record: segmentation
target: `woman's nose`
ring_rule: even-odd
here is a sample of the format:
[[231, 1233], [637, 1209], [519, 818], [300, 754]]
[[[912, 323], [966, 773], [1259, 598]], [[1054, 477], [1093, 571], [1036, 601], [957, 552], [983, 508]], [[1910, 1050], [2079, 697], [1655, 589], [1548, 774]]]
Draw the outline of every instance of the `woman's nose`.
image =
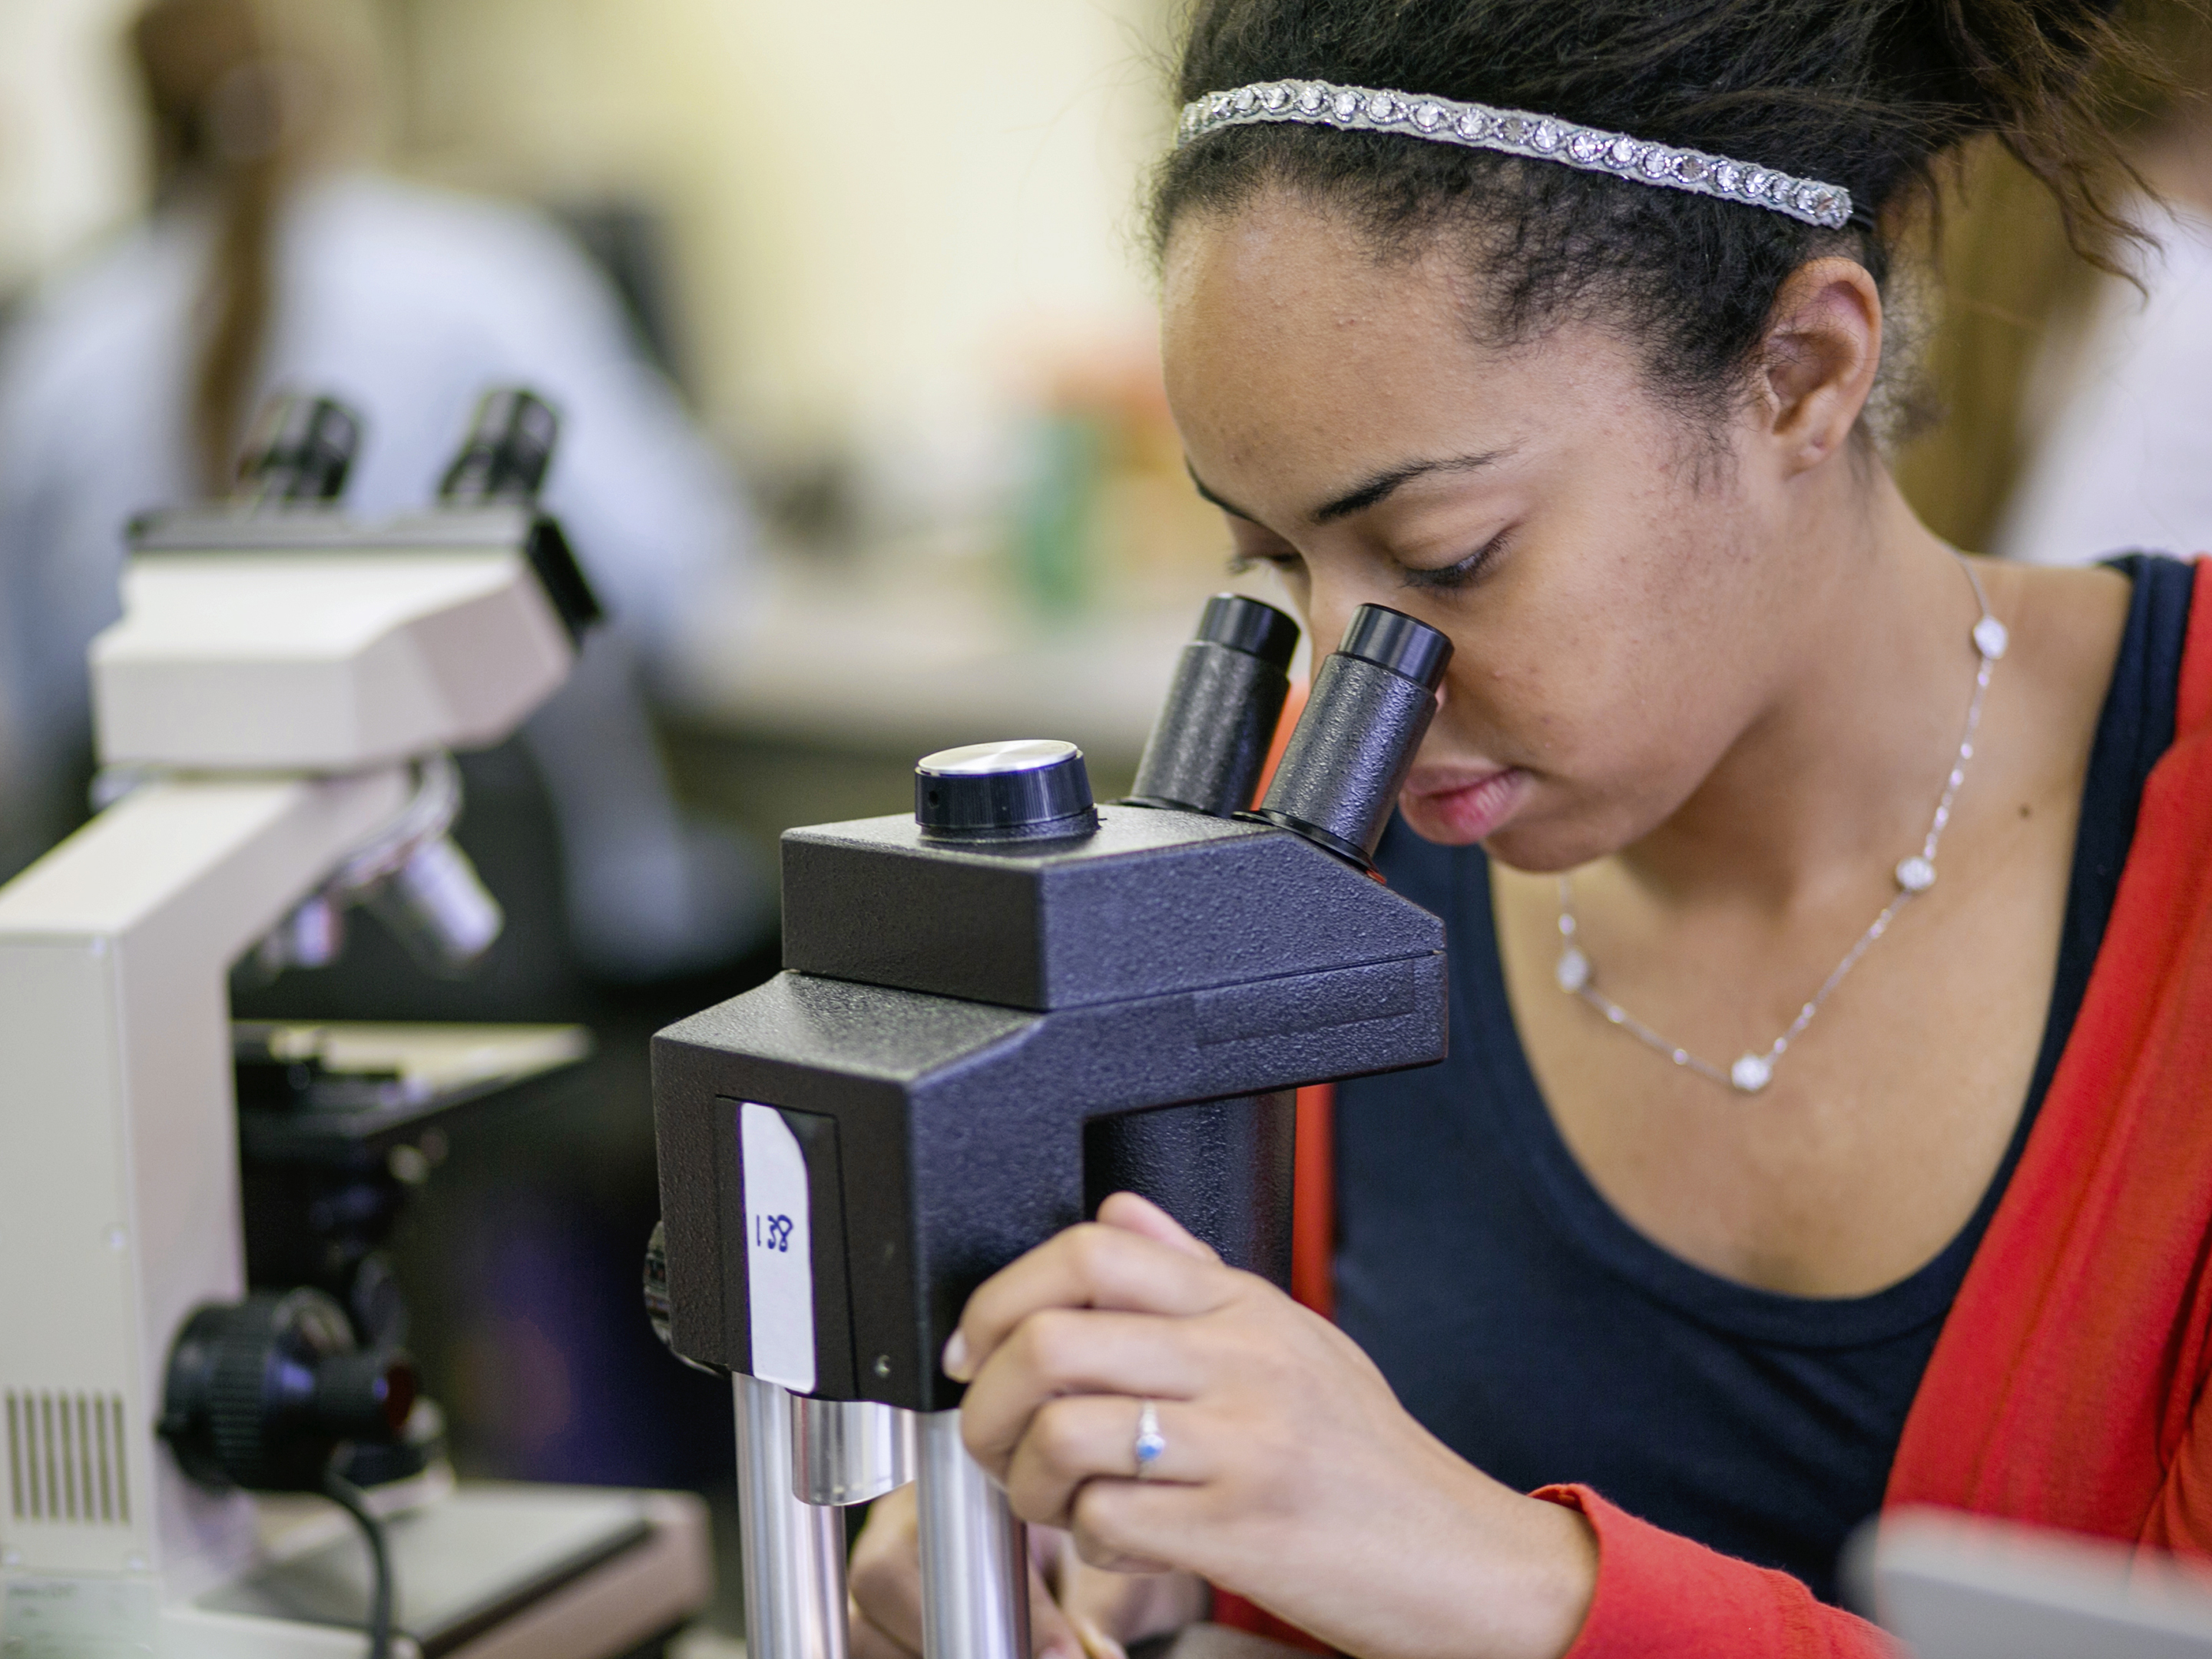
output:
[[1317, 581], [1312, 588], [1307, 609], [1307, 622], [1314, 665], [1316, 671], [1322, 659], [1336, 648], [1355, 611], [1361, 604], [1370, 602], [1367, 597], [1340, 583], [1325, 585]]

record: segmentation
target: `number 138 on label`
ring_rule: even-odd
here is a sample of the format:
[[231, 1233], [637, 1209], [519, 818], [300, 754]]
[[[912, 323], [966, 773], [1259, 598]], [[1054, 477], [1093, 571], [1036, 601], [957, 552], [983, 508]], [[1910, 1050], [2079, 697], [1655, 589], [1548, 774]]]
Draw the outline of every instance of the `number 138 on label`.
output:
[[782, 1114], [772, 1106], [750, 1102], [741, 1104], [739, 1146], [744, 1199], [751, 1375], [799, 1393], [811, 1392], [817, 1381], [808, 1173], [804, 1151]]

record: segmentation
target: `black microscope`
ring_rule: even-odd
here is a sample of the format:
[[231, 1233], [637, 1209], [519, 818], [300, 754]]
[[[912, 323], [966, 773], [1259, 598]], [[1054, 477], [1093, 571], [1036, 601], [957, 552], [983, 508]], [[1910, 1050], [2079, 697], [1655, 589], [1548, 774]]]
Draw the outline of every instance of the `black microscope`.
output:
[[845, 1648], [842, 1529], [836, 1510], [918, 1478], [929, 1659], [1027, 1659], [1028, 1615], [1022, 1529], [958, 1437], [959, 1387], [938, 1364], [967, 1297], [983, 1279], [1126, 1188], [1154, 1199], [1233, 1264], [1288, 1282], [1296, 1087], [1435, 1062], [1445, 1054], [1447, 995], [1443, 923], [1376, 881], [1369, 861], [1434, 710], [1449, 641], [1401, 612], [1364, 605], [1324, 664], [1261, 805], [1247, 811], [1285, 701], [1297, 625], [1267, 605], [1217, 595], [1184, 652], [1128, 800], [1097, 806], [1077, 748], [1046, 739], [980, 744], [928, 756], [917, 765], [914, 814], [794, 830], [783, 837], [784, 973], [656, 1036], [653, 1063], [664, 1224], [648, 1261], [648, 1303], [678, 1355], [734, 1378], [749, 1644], [754, 1659], [842, 1659]]

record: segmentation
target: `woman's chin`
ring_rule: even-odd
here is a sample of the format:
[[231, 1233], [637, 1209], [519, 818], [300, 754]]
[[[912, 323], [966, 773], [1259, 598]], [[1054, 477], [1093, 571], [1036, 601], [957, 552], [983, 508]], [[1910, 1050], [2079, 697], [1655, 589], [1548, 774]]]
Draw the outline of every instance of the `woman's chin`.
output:
[[1410, 827], [1424, 839], [1442, 845], [1463, 846], [1479, 843], [1497, 834], [1524, 804], [1532, 783], [1528, 774], [1517, 769], [1507, 769], [1459, 782], [1408, 787], [1401, 796], [1400, 811]]

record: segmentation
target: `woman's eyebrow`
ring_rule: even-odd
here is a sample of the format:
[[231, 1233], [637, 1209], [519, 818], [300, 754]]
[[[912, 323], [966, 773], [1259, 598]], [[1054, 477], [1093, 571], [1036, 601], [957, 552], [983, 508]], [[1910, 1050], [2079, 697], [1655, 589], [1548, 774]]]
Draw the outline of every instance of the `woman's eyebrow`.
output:
[[1376, 474], [1351, 489], [1327, 501], [1310, 514], [1312, 523], [1326, 524], [1358, 513], [1380, 502], [1403, 484], [1425, 475], [1470, 471], [1494, 463], [1512, 453], [1510, 447], [1494, 451], [1462, 456], [1413, 462]]
[[[1382, 501], [1402, 484], [1426, 475], [1474, 471], [1510, 455], [1511, 446], [1494, 451], [1462, 456], [1412, 462], [1375, 475], [1357, 486], [1322, 504], [1310, 515], [1312, 524], [1326, 524], [1357, 514]], [[1257, 517], [1227, 501], [1208, 487], [1187, 459], [1185, 468], [1200, 497], [1231, 515], [1257, 524]]]
[[1253, 515], [1223, 498], [1212, 490], [1197, 474], [1193, 465], [1186, 459], [1186, 471], [1200, 498], [1233, 516], [1257, 525], [1258, 521]]

